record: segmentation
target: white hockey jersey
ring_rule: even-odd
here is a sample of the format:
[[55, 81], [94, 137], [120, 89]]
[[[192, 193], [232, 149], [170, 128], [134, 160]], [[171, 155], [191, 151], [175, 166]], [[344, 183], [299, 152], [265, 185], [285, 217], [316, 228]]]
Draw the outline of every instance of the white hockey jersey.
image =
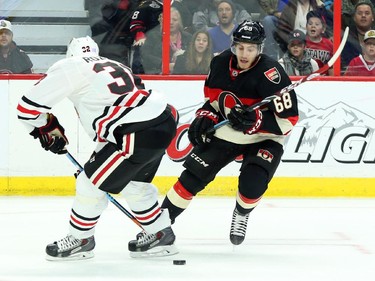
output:
[[166, 101], [156, 93], [151, 94], [142, 89], [139, 77], [135, 78], [129, 68], [118, 62], [102, 57], [70, 57], [57, 62], [47, 71], [46, 76], [34, 85], [20, 100], [17, 108], [18, 112], [18, 118], [30, 126], [30, 132], [35, 127], [40, 127], [46, 125], [46, 113], [50, 111], [53, 106], [65, 98], [71, 99], [84, 129], [93, 140], [101, 142], [106, 141], [116, 142], [112, 134], [116, 127], [121, 124], [146, 121], [156, 118], [164, 111], [167, 105]]

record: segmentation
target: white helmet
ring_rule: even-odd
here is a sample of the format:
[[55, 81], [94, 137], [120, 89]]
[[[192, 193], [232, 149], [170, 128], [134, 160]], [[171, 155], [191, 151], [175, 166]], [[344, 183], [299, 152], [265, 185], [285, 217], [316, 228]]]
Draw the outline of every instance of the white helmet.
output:
[[67, 50], [66, 56], [67, 58], [75, 56], [86, 57], [94, 56], [98, 56], [99, 54], [99, 48], [95, 41], [90, 37], [86, 36], [87, 37], [73, 38], [68, 45]]

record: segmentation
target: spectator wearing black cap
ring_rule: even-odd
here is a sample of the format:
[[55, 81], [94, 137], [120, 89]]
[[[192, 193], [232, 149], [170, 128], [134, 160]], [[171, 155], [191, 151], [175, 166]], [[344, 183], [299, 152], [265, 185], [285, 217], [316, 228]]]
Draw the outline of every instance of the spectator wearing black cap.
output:
[[306, 43], [305, 34], [300, 30], [296, 29], [289, 34], [288, 41], [288, 50], [284, 55], [279, 61], [279, 62], [289, 76], [295, 76], [308, 75], [314, 72], [319, 69], [317, 62], [307, 53], [305, 49]]
[[33, 64], [27, 54], [19, 48], [13, 40], [12, 26], [10, 22], [6, 20], [0, 20], [0, 74], [25, 74], [32, 73], [32, 68]]
[[[307, 30], [306, 39], [306, 51], [318, 64], [319, 68], [323, 67], [329, 61], [333, 55], [333, 42], [329, 39], [323, 36], [326, 30], [326, 22], [325, 20], [318, 11], [310, 11], [307, 15], [306, 20], [307, 18], [306, 32]], [[333, 74], [331, 70], [324, 74]]]

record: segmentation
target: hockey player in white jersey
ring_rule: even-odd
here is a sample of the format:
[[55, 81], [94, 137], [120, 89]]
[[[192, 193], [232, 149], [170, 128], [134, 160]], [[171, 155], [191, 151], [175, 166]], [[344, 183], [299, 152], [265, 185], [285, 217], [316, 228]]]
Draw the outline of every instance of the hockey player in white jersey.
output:
[[80, 121], [87, 134], [97, 143], [95, 151], [84, 166], [84, 172], [80, 173], [76, 182], [76, 194], [71, 211], [69, 223], [69, 233], [66, 237], [46, 246], [47, 260], [85, 259], [93, 257], [95, 227], [108, 202], [106, 192], [123, 195], [133, 213], [146, 232], [129, 242], [128, 248], [132, 257], [173, 255], [178, 252], [174, 244], [175, 236], [171, 227], [168, 211], [161, 210], [157, 198], [158, 193], [156, 188], [151, 182], [158, 168], [165, 151], [176, 132], [177, 112], [158, 95], [145, 90], [141, 79], [133, 75], [131, 70], [120, 63], [100, 56], [97, 44], [89, 37], [73, 38], [67, 48], [67, 57], [52, 65], [44, 77], [29, 90], [20, 100], [17, 109], [19, 118], [28, 128], [31, 136], [39, 140], [42, 147], [46, 150], [58, 154], [67, 153], [66, 147], [68, 140], [63, 127], [55, 116], [50, 112], [52, 107], [66, 97], [73, 103]]

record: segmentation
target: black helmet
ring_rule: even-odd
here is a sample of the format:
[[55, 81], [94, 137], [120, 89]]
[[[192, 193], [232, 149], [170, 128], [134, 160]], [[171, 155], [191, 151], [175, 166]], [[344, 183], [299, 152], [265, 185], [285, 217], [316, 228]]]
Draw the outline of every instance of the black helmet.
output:
[[232, 45], [239, 42], [258, 44], [261, 45], [266, 37], [265, 34], [263, 25], [260, 22], [254, 21], [245, 20], [245, 21], [238, 25], [232, 36]]

